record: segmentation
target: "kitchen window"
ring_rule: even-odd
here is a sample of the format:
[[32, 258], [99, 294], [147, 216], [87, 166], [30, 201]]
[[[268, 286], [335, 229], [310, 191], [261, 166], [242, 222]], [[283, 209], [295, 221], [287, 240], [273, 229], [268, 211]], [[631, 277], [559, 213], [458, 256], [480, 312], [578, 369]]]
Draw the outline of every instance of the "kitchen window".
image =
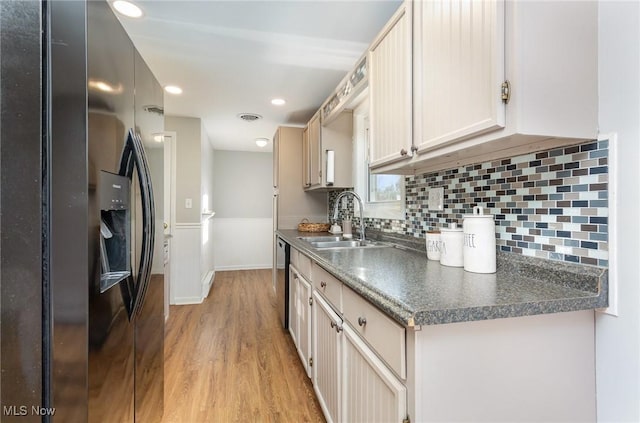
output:
[[[369, 124], [368, 103], [366, 100], [354, 110], [354, 172], [355, 190], [365, 202], [364, 211], [364, 216], [368, 218], [397, 219], [405, 220], [405, 177], [401, 175], [373, 174], [369, 169]], [[359, 212], [357, 203], [354, 205], [356, 217]]]

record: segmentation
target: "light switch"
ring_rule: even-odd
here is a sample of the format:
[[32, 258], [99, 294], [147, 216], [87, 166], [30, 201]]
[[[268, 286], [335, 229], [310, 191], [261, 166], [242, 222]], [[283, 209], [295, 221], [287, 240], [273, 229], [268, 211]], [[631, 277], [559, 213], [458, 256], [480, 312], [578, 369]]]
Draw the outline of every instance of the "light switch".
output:
[[443, 211], [444, 207], [444, 187], [436, 187], [434, 188], [430, 188], [428, 192], [428, 209], [435, 211]]
[[187, 198], [186, 200], [185, 198], [185, 208], [187, 209], [191, 209], [192, 207], [192, 200], [191, 198]]

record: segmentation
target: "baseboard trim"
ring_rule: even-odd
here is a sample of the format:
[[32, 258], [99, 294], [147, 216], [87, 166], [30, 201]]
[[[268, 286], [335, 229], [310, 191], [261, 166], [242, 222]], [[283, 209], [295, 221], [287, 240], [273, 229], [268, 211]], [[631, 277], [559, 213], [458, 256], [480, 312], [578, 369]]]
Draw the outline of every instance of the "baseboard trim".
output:
[[274, 264], [270, 263], [268, 264], [245, 265], [217, 266], [215, 270], [218, 271], [225, 271], [246, 270], [251, 270], [272, 269]]
[[203, 299], [202, 301], [208, 297], [209, 293], [215, 277], [215, 272], [214, 270], [210, 270], [202, 279], [202, 295]]
[[204, 299], [198, 296], [194, 296], [192, 297], [183, 297], [175, 298], [175, 303], [174, 301], [173, 305], [187, 305], [200, 304], [202, 303]]

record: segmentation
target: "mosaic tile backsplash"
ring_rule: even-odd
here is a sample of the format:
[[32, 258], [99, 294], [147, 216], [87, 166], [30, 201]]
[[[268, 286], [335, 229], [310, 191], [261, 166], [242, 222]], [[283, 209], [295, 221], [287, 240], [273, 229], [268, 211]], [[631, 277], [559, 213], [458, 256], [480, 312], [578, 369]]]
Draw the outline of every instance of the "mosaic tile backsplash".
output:
[[[547, 259], [608, 267], [608, 141], [593, 141], [581, 145], [555, 149], [438, 172], [406, 177], [406, 220], [373, 219], [365, 218], [367, 228], [424, 238], [427, 231], [456, 222], [461, 226], [464, 215], [471, 213], [473, 206], [483, 206], [486, 212], [495, 216], [497, 248], [504, 251]], [[444, 210], [440, 212], [429, 211], [427, 206], [428, 190], [433, 187], [444, 187]], [[329, 210], [333, 211], [333, 203], [339, 191], [329, 194]], [[353, 203], [349, 199], [348, 213], [352, 214]], [[360, 220], [354, 215], [355, 224]]]

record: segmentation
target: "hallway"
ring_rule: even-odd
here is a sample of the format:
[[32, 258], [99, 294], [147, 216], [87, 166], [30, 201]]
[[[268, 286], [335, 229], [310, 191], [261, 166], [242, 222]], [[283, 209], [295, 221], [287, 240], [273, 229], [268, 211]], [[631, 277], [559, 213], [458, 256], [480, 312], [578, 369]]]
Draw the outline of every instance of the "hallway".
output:
[[163, 423], [206, 422], [323, 422], [324, 418], [314, 393], [311, 381], [307, 378], [289, 334], [279, 326], [271, 282], [271, 270], [217, 272], [211, 292], [203, 304], [171, 307], [165, 338], [165, 402]]

